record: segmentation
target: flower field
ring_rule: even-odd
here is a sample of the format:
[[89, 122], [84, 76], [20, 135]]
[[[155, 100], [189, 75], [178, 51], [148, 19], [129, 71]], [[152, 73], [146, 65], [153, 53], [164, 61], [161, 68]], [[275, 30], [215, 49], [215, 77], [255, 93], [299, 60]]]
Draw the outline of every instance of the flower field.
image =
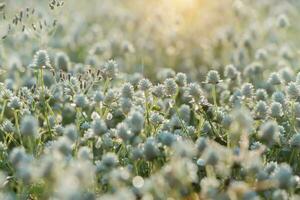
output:
[[178, 200], [300, 200], [300, 23], [300, 1], [294, 0], [100, 0], [0, 0], [0, 200], [37, 200], [41, 199], [58, 200]]

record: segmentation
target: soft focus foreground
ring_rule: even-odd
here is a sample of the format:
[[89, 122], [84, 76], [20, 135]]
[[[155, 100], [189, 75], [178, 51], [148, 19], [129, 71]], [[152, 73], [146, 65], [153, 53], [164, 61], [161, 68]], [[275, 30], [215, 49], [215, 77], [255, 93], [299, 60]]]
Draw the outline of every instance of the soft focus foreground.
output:
[[298, 24], [300, 4], [298, 0], [235, 0], [132, 0], [128, 1], [114, 0], [64, 0], [39, 1], [35, 0], [11, 0], [0, 3], [1, 28], [0, 67], [0, 199], [50, 199], [54, 200], [133, 199], [153, 200], [160, 199], [199, 199], [246, 200], [269, 199], [279, 200], [300, 199], [300, 95], [299, 40], [300, 28]]

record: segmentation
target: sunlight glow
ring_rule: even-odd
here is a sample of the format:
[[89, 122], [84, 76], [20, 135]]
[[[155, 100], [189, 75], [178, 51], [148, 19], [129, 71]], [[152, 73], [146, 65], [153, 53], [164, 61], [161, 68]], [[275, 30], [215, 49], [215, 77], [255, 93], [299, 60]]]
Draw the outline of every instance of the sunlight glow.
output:
[[[226, 9], [229, 5], [227, 0], [222, 1], [208, 0], [160, 0], [159, 6], [154, 9], [161, 9], [162, 19], [167, 26], [165, 26], [174, 30], [178, 33], [197, 32], [201, 31], [206, 28], [210, 27], [210, 29], [217, 23], [222, 20], [224, 20]], [[219, 11], [221, 12], [216, 12], [217, 9], [225, 9]]]

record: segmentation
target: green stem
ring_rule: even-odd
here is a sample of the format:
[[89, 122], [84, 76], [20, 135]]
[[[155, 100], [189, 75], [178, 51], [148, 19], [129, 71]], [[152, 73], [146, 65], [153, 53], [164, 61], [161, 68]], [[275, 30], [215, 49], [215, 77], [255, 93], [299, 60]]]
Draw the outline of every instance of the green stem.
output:
[[108, 77], [105, 81], [104, 86], [104, 93], [106, 93], [108, 89], [109, 84], [109, 80]]
[[9, 133], [5, 132], [5, 136], [6, 134], [5, 139], [6, 145], [9, 146], [10, 145], [13, 140], [16, 146], [17, 144], [18, 146], [18, 143], [11, 133]]
[[213, 166], [209, 165], [206, 165], [205, 168], [207, 176], [207, 177], [214, 178], [215, 176], [215, 175], [214, 171]]
[[45, 101], [45, 94], [44, 79], [43, 74], [43, 70], [41, 67], [40, 72], [40, 82], [42, 89], [42, 94], [43, 92], [42, 96], [44, 103]]
[[290, 165], [292, 166], [292, 163], [297, 153], [297, 150], [293, 149], [289, 160]]
[[184, 121], [182, 119], [179, 114], [178, 108], [176, 106], [175, 110], [179, 120], [184, 132], [185, 132], [186, 136], [189, 136], [187, 128]]
[[148, 100], [148, 93], [149, 92], [145, 91], [145, 101], [146, 115], [146, 120], [147, 124], [146, 128], [147, 126], [147, 131], [146, 135], [149, 136], [150, 136], [151, 132], [149, 129], [150, 125], [149, 114], [149, 107], [148, 103], [149, 105]]
[[296, 130], [295, 125], [295, 118], [296, 120], [295, 113], [295, 104], [293, 103], [295, 103], [293, 99], [291, 102], [291, 109], [292, 119], [291, 123], [293, 130]]
[[217, 106], [217, 100], [216, 89], [216, 85], [214, 85], [216, 84], [212, 85], [212, 94], [214, 105], [215, 106]]
[[5, 99], [3, 105], [0, 118], [0, 122], [4, 121], [3, 120], [4, 114], [6, 107], [7, 103], [7, 99], [6, 101]]
[[48, 131], [49, 132], [51, 139], [52, 137], [52, 133], [49, 119], [46, 115], [45, 118], [46, 116], [46, 120]]
[[26, 137], [26, 141], [29, 151], [33, 156], [34, 154], [34, 143], [31, 141], [35, 139], [32, 137]]
[[54, 116], [55, 115], [51, 107], [48, 102], [47, 100], [46, 105], [52, 116], [53, 115]]
[[19, 123], [17, 111], [14, 111], [15, 124], [16, 126], [17, 133], [20, 139], [20, 143], [23, 145], [21, 134], [19, 126]]
[[79, 108], [76, 108], [77, 111], [76, 114], [77, 112], [76, 116], [77, 114], [76, 119], [76, 125], [79, 132], [80, 128], [80, 124], [81, 112], [81, 108], [77, 107]]
[[230, 139], [230, 135], [228, 131], [227, 134], [227, 147], [230, 148], [231, 146], [230, 141], [231, 143]]

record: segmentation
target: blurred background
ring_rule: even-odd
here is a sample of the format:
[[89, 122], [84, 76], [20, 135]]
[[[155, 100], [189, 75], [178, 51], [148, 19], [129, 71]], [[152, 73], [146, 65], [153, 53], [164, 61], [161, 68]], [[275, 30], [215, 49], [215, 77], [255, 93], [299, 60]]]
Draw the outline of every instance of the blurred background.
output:
[[[298, 47], [298, 40], [299, 26], [292, 21], [299, 16], [300, 2], [296, 0], [203, 0], [84, 0], [42, 0], [2, 0], [0, 32], [2, 39], [0, 45], [0, 62], [2, 69], [9, 68], [12, 63], [17, 62], [24, 67], [30, 64], [34, 52], [39, 49], [47, 49], [52, 57], [59, 51], [63, 51], [69, 56], [72, 63], [82, 63], [92, 66], [99, 66], [109, 59], [115, 59], [123, 71], [131, 73], [138, 72], [154, 80], [157, 78], [157, 74], [168, 68], [189, 74], [189, 78], [202, 80], [208, 69], [218, 69], [221, 74], [225, 65], [232, 63], [238, 67], [243, 68], [255, 60], [256, 50], [262, 48], [270, 49], [270, 52], [280, 50], [287, 52]], [[278, 19], [288, 16], [289, 29], [285, 30], [278, 29]], [[18, 24], [13, 20], [19, 18]], [[21, 11], [23, 16], [20, 21]], [[54, 1], [56, 6], [52, 6]]]

